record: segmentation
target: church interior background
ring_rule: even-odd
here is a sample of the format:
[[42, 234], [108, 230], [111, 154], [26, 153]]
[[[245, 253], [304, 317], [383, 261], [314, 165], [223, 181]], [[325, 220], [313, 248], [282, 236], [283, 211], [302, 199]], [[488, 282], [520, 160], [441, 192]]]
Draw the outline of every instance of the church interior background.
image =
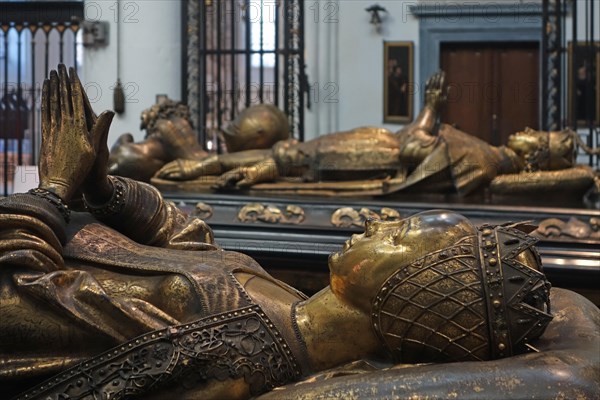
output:
[[[511, 134], [526, 129], [557, 131], [567, 127], [575, 130], [585, 145], [597, 148], [599, 136], [599, 7], [590, 1], [482, 1], [473, 3], [444, 1], [354, 1], [322, 0], [254, 1], [122, 1], [48, 2], [3, 2], [0, 74], [2, 78], [2, 190], [7, 195], [36, 179], [35, 162], [40, 144], [40, 83], [48, 69], [60, 61], [77, 68], [95, 110], [115, 109], [115, 87], [120, 83], [122, 109], [114, 120], [108, 141], [112, 145], [122, 133], [131, 133], [135, 142], [145, 139], [139, 123], [140, 113], [163, 97], [187, 102], [198, 141], [204, 149], [217, 154], [225, 149], [218, 133], [245, 108], [260, 103], [273, 103], [288, 115], [292, 137], [305, 142], [329, 133], [350, 130], [360, 126], [377, 126], [395, 132], [416, 119], [425, 97], [425, 80], [438, 70], [445, 70], [448, 89], [440, 120], [496, 146], [505, 145]], [[573, 276], [560, 263], [575, 263], [582, 276], [599, 274], [595, 249], [599, 239], [598, 196], [573, 199], [561, 192], [525, 199], [455, 198], [414, 194], [389, 200], [373, 197], [312, 203], [311, 198], [255, 201], [235, 193], [219, 198], [211, 222], [222, 239], [273, 262], [291, 252], [325, 254], [330, 249], [309, 241], [284, 240], [272, 253], [262, 251], [259, 241], [244, 235], [249, 225], [272, 233], [279, 229], [306, 229], [311, 235], [321, 229], [355, 230], [365, 221], [366, 209], [375, 214], [399, 201], [406, 212], [452, 205], [483, 220], [493, 218], [532, 218], [546, 229], [549, 264], [563, 280]], [[281, 274], [314, 290], [320, 286], [290, 267]], [[240, 218], [239, 209], [250, 203], [258, 203], [263, 209], [247, 223]], [[598, 156], [579, 150], [577, 161], [598, 173]], [[286, 223], [286, 207], [295, 205], [303, 210], [302, 223]], [[189, 206], [206, 197], [180, 192], [173, 199]], [[599, 293], [581, 279], [572, 283], [600, 303]], [[271, 206], [284, 216], [275, 223], [269, 222], [267, 209]], [[346, 207], [353, 211], [336, 218], [332, 214]], [[323, 279], [326, 270], [315, 267], [313, 274]], [[401, 78], [394, 76], [396, 64], [401, 64]], [[402, 91], [392, 92], [397, 81], [404, 85]], [[392, 98], [398, 92], [403, 108]], [[404, 51], [395, 60], [392, 51]]]
[[[186, 103], [193, 143], [155, 168], [145, 179], [157, 187], [165, 199], [205, 221], [213, 229], [216, 242], [224, 249], [251, 255], [271, 275], [308, 294], [316, 293], [329, 283], [328, 257], [352, 234], [363, 232], [366, 220], [396, 221], [429, 209], [443, 209], [463, 214], [479, 225], [526, 221], [532, 225], [546, 275], [553, 286], [573, 290], [600, 307], [600, 169], [600, 5], [593, 0], [533, 0], [461, 1], [439, 0], [89, 0], [83, 1], [0, 1], [0, 196], [27, 191], [37, 186], [42, 122], [42, 84], [49, 71], [61, 63], [76, 69], [95, 112], [116, 110], [108, 137], [109, 148], [122, 142], [124, 133], [130, 134], [126, 143], [147, 143], [151, 127], [139, 118], [156, 104], [171, 100]], [[244, 178], [216, 177], [248, 161], [227, 157], [235, 152], [226, 138], [230, 124], [241, 119], [246, 108], [271, 103], [285, 114], [290, 139], [298, 141], [273, 146], [273, 153], [260, 153], [260, 161], [279, 165], [276, 179], [259, 178], [249, 186], [234, 185]], [[404, 133], [418, 136], [422, 130], [432, 142], [445, 144], [415, 162], [409, 155], [405, 164], [388, 166], [382, 145], [406, 150], [403, 140], [389, 144], [386, 138]], [[217, 162], [189, 168], [219, 170], [208, 179], [199, 172], [188, 179], [171, 179], [157, 171], [196, 151]], [[495, 157], [512, 162], [506, 151], [521, 157], [524, 164], [504, 175], [477, 165]], [[543, 145], [530, 153], [518, 153], [517, 133], [530, 134]], [[281, 164], [285, 158], [287, 169], [305, 168], [302, 175], [283, 175]], [[557, 151], [561, 162], [550, 162], [544, 156]], [[472, 140], [446, 132], [466, 132]], [[475, 160], [468, 157], [483, 148]]]

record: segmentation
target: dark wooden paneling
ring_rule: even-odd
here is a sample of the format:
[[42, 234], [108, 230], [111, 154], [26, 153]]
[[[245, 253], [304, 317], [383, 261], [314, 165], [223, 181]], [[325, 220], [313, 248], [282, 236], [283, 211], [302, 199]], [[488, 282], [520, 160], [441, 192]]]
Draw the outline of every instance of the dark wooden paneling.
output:
[[505, 144], [509, 135], [528, 126], [535, 129], [539, 128], [538, 124], [539, 106], [539, 50], [536, 43], [514, 48], [501, 48], [494, 52], [494, 57], [497, 61], [495, 71], [498, 77], [498, 83], [502, 94], [498, 96], [497, 109], [497, 124], [500, 142], [495, 144]]
[[446, 43], [442, 45], [440, 65], [446, 72], [449, 89], [447, 106], [442, 110], [442, 121], [456, 126], [462, 130], [495, 145], [505, 144], [509, 135], [527, 127], [538, 128], [539, 100], [538, 92], [539, 84], [539, 54], [538, 43]]
[[443, 45], [441, 53], [441, 65], [447, 76], [448, 90], [448, 101], [442, 112], [442, 121], [451, 124], [464, 131], [478, 136], [487, 141], [491, 139], [489, 125], [486, 116], [491, 115], [490, 103], [485, 101], [482, 87], [490, 83], [491, 77], [491, 63], [490, 54], [484, 47], [476, 48], [470, 47], [466, 49], [460, 46], [456, 47]]

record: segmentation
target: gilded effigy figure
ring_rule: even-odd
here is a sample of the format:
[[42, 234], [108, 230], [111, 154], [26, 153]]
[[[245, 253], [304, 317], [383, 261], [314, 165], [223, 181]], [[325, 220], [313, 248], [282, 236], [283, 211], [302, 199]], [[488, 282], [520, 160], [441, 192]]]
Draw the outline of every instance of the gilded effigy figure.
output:
[[[131, 134], [125, 134], [120, 136], [111, 150], [109, 161], [109, 174], [147, 182], [165, 164], [174, 160], [193, 160], [197, 162], [204, 161], [204, 165], [212, 165], [204, 172], [208, 174], [221, 174], [220, 170], [215, 168], [215, 160], [219, 157], [203, 150], [197, 141], [196, 133], [191, 125], [189, 108], [182, 103], [165, 98], [141, 113], [141, 128], [147, 131], [146, 138], [141, 142], [135, 143]], [[245, 150], [244, 157], [237, 157], [236, 162], [238, 166], [240, 162], [251, 165], [265, 157], [265, 153], [259, 149], [267, 149], [277, 142], [289, 138], [289, 127], [286, 116], [273, 105], [261, 104], [246, 109], [220, 133], [228, 152], [233, 153]], [[221, 160], [227, 165], [229, 155], [222, 155]], [[179, 161], [182, 169], [188, 164]]]
[[445, 102], [445, 74], [439, 71], [428, 81], [425, 107], [414, 122], [397, 133], [402, 151], [401, 162], [408, 167], [408, 174], [391, 179], [385, 186], [386, 192], [393, 192], [417, 186], [422, 191], [453, 190], [463, 195], [489, 186], [492, 193], [503, 194], [526, 194], [562, 191], [585, 191], [594, 185], [595, 174], [591, 167], [576, 165], [576, 152], [578, 146], [589, 154], [600, 154], [600, 149], [591, 149], [584, 144], [576, 133], [570, 130], [548, 132], [538, 131], [529, 128], [511, 135], [506, 146], [492, 146], [447, 124], [437, 124], [440, 106]]
[[[493, 146], [473, 136], [438, 121], [440, 108], [445, 101], [445, 74], [439, 71], [429, 79], [426, 86], [425, 106], [414, 121], [396, 133], [381, 128], [363, 127], [344, 132], [332, 133], [301, 144], [293, 140], [277, 143], [268, 157], [251, 166], [242, 161], [217, 179], [214, 187], [250, 187], [267, 190], [337, 195], [352, 194], [387, 194], [401, 191], [451, 193], [466, 195], [491, 185], [493, 193], [509, 193], [513, 194], [563, 190], [584, 190], [593, 186], [594, 172], [588, 167], [575, 165], [577, 144], [590, 154], [597, 154], [599, 150], [587, 148], [575, 133], [569, 130], [558, 132], [540, 132], [529, 129], [512, 135], [506, 146]], [[174, 188], [165, 181], [184, 181], [212, 174], [212, 166], [202, 162], [180, 160], [166, 165], [158, 171], [152, 182], [161, 188]], [[257, 186], [260, 182], [271, 182], [286, 177], [301, 177], [301, 183]], [[228, 161], [235, 166], [234, 154]]]
[[[541, 271], [541, 261], [527, 224], [475, 227], [468, 219], [451, 212], [431, 210], [397, 222], [368, 221], [363, 235], [353, 235], [340, 252], [330, 256], [331, 284], [310, 299], [269, 275], [252, 259], [239, 253], [224, 251], [215, 246], [209, 226], [197, 219], [187, 217], [149, 185], [124, 178], [107, 176], [108, 154], [106, 138], [113, 114], [107, 111], [96, 118], [75, 72], [60, 65], [44, 83], [42, 101], [42, 144], [39, 187], [25, 194], [16, 194], [0, 200], [0, 380], [4, 396], [30, 388], [17, 399], [122, 399], [138, 395], [143, 399], [250, 398], [314, 373], [356, 360], [367, 359], [406, 363], [453, 363], [436, 370], [434, 364], [420, 364], [398, 370], [395, 378], [386, 370], [347, 382], [331, 381], [338, 396], [345, 397], [355, 388], [384, 396], [396, 378], [408, 383], [405, 391], [399, 386], [391, 396], [445, 396], [474, 390], [477, 397], [551, 397], [559, 391], [567, 397], [593, 395], [598, 389], [598, 309], [573, 293], [552, 289]], [[81, 190], [89, 212], [71, 213], [67, 206]], [[561, 316], [552, 321], [550, 301]], [[369, 387], [368, 379], [383, 379], [382, 383]], [[315, 393], [332, 388], [316, 383]]]
[[109, 174], [127, 177], [146, 182], [166, 163], [178, 158], [200, 158], [208, 155], [197, 142], [195, 133], [191, 125], [189, 109], [182, 103], [163, 97], [158, 103], [143, 111], [141, 115], [141, 129], [145, 129], [147, 133], [143, 142], [135, 143], [132, 135], [128, 133], [120, 136], [111, 150], [109, 160]]
[[518, 173], [499, 175], [490, 184], [491, 193], [506, 195], [532, 194], [544, 192], [573, 192], [580, 193], [587, 189], [600, 193], [597, 187], [600, 181], [600, 175], [589, 166], [577, 164], [577, 147], [589, 155], [600, 155], [600, 148], [591, 148], [585, 145], [577, 133], [569, 129], [559, 131], [543, 132], [527, 128], [510, 136], [508, 145], [523, 161], [523, 166]]

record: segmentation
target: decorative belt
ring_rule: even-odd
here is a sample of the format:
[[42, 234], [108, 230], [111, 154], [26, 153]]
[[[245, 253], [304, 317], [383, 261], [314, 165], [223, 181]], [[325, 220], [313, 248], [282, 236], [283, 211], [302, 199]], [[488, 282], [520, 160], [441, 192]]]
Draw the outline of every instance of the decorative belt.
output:
[[185, 379], [188, 375], [199, 381], [236, 379], [244, 378], [254, 396], [268, 391], [275, 387], [297, 380], [301, 375], [301, 370], [285, 340], [271, 321], [258, 305], [252, 305], [232, 311], [210, 316], [194, 322], [150, 332], [105, 352], [61, 373], [32, 389], [18, 396], [14, 400], [37, 399], [49, 400], [94, 398], [101, 399], [122, 399], [135, 395], [139, 395], [160, 387], [167, 383]]

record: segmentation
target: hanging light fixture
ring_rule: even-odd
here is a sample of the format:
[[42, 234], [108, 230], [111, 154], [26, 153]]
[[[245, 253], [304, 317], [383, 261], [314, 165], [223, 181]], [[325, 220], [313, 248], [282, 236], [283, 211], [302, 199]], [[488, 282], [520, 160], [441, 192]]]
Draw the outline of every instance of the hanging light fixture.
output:
[[365, 10], [371, 14], [371, 18], [370, 23], [375, 26], [377, 33], [381, 33], [382, 17], [383, 16], [379, 14], [381, 13], [388, 13], [386, 9], [378, 4], [374, 4], [367, 8]]

